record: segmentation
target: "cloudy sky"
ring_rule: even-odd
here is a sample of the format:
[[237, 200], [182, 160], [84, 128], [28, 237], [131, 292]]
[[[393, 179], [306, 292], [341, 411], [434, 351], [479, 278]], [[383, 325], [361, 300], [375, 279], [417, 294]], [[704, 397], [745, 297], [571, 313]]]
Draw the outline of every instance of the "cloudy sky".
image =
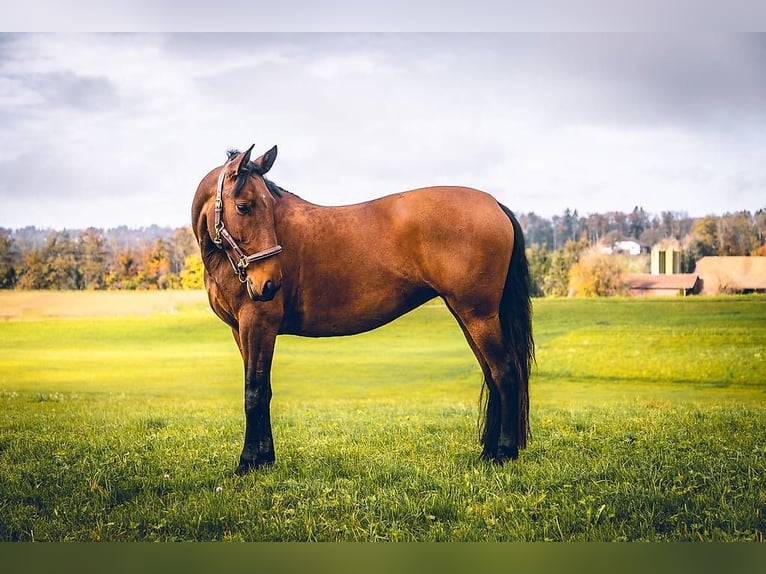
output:
[[224, 161], [227, 147], [247, 148], [253, 142], [260, 153], [277, 143], [280, 153], [270, 175], [278, 184], [312, 202], [331, 205], [350, 203], [424, 185], [457, 184], [485, 189], [514, 210], [552, 216], [568, 207], [584, 214], [611, 210], [686, 211], [691, 216], [766, 208], [766, 35], [708, 32], [624, 34], [500, 33], [399, 33], [115, 34], [75, 33], [43, 34], [12, 33], [0, 36], [0, 226], [68, 228], [189, 224], [190, 201], [202, 176]]

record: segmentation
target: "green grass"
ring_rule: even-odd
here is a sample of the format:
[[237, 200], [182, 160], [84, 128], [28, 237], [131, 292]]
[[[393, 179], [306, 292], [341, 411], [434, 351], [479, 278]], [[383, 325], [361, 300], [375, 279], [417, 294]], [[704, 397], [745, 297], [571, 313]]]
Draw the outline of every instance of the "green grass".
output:
[[764, 540], [766, 523], [766, 298], [760, 297], [671, 299], [545, 300], [534, 302], [538, 365], [531, 386], [533, 441], [517, 462], [500, 467], [479, 461], [477, 414], [481, 374], [457, 326], [441, 304], [429, 304], [377, 331], [349, 338], [321, 339], [279, 338], [274, 368], [272, 414], [278, 459], [274, 467], [242, 477], [232, 475], [243, 441], [242, 365], [229, 330], [201, 304], [188, 304], [171, 313], [124, 317], [48, 318], [41, 316], [0, 322], [0, 540]]

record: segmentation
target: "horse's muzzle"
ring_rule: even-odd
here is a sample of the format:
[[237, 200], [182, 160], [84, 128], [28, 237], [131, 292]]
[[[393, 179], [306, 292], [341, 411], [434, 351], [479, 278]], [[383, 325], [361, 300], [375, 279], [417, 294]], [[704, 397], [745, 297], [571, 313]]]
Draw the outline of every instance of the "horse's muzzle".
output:
[[270, 280], [267, 280], [262, 289], [262, 293], [258, 294], [253, 287], [252, 280], [248, 279], [246, 285], [249, 297], [254, 301], [267, 302], [273, 299], [280, 288], [280, 285]]

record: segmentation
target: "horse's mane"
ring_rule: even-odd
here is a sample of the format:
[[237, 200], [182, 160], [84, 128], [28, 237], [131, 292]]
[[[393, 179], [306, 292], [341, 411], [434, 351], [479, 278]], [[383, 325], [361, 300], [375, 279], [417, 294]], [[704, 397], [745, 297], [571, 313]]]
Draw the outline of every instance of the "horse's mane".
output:
[[[287, 191], [265, 177], [264, 173], [259, 166], [251, 161], [249, 161], [246, 167], [246, 172], [241, 175], [236, 184], [235, 191], [235, 195], [240, 191], [249, 175], [257, 175], [261, 176], [270, 192], [276, 198], [280, 198]], [[241, 151], [232, 148], [227, 150], [227, 161], [230, 161], [241, 153]]]

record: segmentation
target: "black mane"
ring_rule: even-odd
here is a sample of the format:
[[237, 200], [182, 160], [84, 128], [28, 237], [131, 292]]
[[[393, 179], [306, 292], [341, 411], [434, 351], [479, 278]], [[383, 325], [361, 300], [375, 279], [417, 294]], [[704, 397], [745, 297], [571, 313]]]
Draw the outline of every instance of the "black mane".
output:
[[[265, 177], [263, 172], [260, 167], [251, 161], [249, 161], [246, 167], [246, 171], [240, 175], [236, 184], [234, 192], [235, 196], [239, 193], [244, 185], [248, 176], [253, 175], [261, 176], [265, 183], [268, 189], [276, 198], [280, 198], [287, 191]], [[227, 161], [230, 161], [241, 153], [238, 149], [231, 148], [227, 150]]]

